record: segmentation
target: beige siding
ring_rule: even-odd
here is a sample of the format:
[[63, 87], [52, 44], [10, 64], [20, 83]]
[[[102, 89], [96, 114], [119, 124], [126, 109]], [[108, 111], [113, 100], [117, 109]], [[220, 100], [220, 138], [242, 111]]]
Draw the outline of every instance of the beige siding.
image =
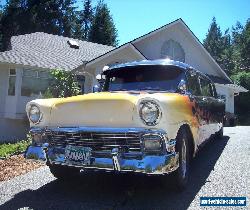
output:
[[3, 117], [4, 113], [6, 97], [7, 95], [8, 79], [8, 70], [7, 66], [3, 65], [0, 65], [0, 118]]
[[8, 119], [4, 118], [0, 118], [0, 143], [3, 142], [11, 142], [25, 139], [29, 128], [29, 125], [27, 121], [26, 120]]

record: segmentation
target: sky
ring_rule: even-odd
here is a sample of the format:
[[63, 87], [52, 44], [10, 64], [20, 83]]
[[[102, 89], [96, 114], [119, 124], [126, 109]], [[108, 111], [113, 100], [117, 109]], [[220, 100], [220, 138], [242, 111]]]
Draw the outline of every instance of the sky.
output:
[[[208, 1], [200, 0], [104, 0], [108, 5], [118, 32], [119, 45], [123, 44], [173, 21], [181, 17], [184, 21], [198, 38], [202, 43], [205, 37], [214, 15], [218, 24], [223, 32], [228, 28], [231, 28], [238, 21], [244, 25], [250, 16], [250, 0], [206, 0]], [[98, 0], [92, 0], [93, 4], [97, 4]]]

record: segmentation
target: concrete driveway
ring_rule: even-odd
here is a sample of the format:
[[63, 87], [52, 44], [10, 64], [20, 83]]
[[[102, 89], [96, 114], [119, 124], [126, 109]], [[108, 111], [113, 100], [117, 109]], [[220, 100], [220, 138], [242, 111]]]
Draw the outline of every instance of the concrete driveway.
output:
[[[51, 175], [47, 167], [43, 167], [36, 170], [25, 175], [20, 176], [8, 181], [0, 183], [0, 209], [17, 209], [21, 208], [32, 209], [133, 209], [204, 209], [204, 207], [200, 207], [200, 196], [247, 196], [247, 206], [242, 209], [249, 209], [250, 185], [250, 127], [234, 127], [232, 128], [225, 128], [224, 137], [210, 142], [202, 149], [194, 160], [191, 167], [191, 177], [186, 191], [179, 193], [173, 191], [171, 184], [168, 179], [165, 184], [159, 178], [149, 177], [136, 177], [132, 176], [120, 177], [115, 176], [90, 177], [86, 179], [64, 183], [57, 180]], [[231, 209], [228, 206], [224, 209]]]

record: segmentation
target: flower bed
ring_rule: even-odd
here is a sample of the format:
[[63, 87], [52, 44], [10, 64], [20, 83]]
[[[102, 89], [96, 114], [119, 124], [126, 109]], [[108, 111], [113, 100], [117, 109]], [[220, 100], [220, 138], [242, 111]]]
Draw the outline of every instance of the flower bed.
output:
[[26, 173], [40, 167], [44, 165], [44, 164], [37, 162], [26, 160], [23, 155], [24, 154], [20, 154], [18, 155], [14, 155], [7, 158], [3, 159], [0, 160], [0, 181], [5, 181], [10, 179], [16, 176], [18, 176]]

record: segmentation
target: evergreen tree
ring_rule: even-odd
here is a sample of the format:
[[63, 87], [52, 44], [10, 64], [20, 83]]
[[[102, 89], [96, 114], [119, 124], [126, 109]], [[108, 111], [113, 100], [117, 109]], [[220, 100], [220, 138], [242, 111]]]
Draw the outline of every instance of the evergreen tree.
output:
[[75, 9], [74, 5], [76, 1], [74, 0], [60, 0], [59, 9], [59, 20], [60, 33], [64, 36], [68, 37], [72, 37], [73, 35], [73, 30], [76, 18]]
[[7, 5], [4, 9], [1, 20], [1, 27], [0, 29], [2, 37], [2, 49], [6, 50], [9, 46], [10, 38], [17, 33], [19, 29], [19, 24], [18, 26], [17, 20], [20, 19], [20, 15], [22, 11], [20, 1], [18, 0], [10, 0], [7, 4]]
[[1, 1], [0, 6], [0, 50], [3, 48], [2, 43], [3, 36], [2, 35], [1, 30], [2, 26], [1, 22], [3, 14], [3, 6], [1, 0], [0, 3]]
[[250, 19], [248, 19], [245, 26], [242, 26], [238, 21], [235, 26], [236, 27], [232, 27], [232, 38], [233, 58], [235, 66], [234, 69], [234, 74], [236, 74], [239, 72], [246, 71], [246, 72], [250, 71]]
[[242, 63], [241, 53], [241, 49], [243, 42], [243, 37], [242, 35], [243, 27], [240, 22], [237, 22], [235, 26], [232, 27], [232, 41], [233, 55], [233, 59], [234, 65], [233, 74], [235, 74], [243, 68]]
[[73, 34], [73, 38], [83, 40], [83, 28], [82, 30], [83, 24], [83, 12], [81, 11], [76, 11], [76, 17], [74, 22], [75, 24], [73, 30], [74, 30]]
[[[1, 21], [3, 13], [3, 11], [1, 5], [0, 6], [0, 30], [1, 28]], [[2, 44], [2, 33], [0, 33], [0, 46]], [[1, 48], [2, 47], [0, 47], [0, 48]]]
[[77, 11], [76, 14], [76, 18], [74, 30], [74, 38], [80, 39], [83, 40], [88, 40], [89, 34], [89, 32], [93, 16], [93, 11], [91, 3], [91, 0], [85, 0], [84, 3], [84, 7], [82, 11]]
[[89, 37], [89, 41], [90, 41], [106, 45], [117, 46], [118, 41], [117, 40], [117, 31], [109, 10], [107, 6], [107, 4], [102, 1], [99, 1], [96, 8], [91, 27], [90, 26]]
[[214, 59], [220, 64], [221, 62], [221, 55], [224, 47], [223, 46], [222, 32], [221, 31], [219, 26], [217, 25], [215, 17], [213, 17], [212, 22], [209, 29], [205, 39], [203, 42], [203, 44], [204, 46]]
[[213, 16], [212, 22], [209, 28], [208, 32], [204, 41], [204, 46], [216, 61], [222, 68], [224, 70], [229, 74], [231, 75], [233, 70], [235, 66], [235, 64], [233, 60], [234, 54], [230, 32], [229, 28], [228, 30], [227, 28], [223, 35], [220, 29], [220, 28], [216, 22], [215, 16], [214, 18]]
[[8, 48], [11, 36], [17, 35], [35, 32], [44, 32], [52, 34], [68, 36], [71, 37], [72, 33], [73, 22], [75, 13], [74, 12], [74, 0], [9, 0], [4, 8], [3, 15], [0, 24], [0, 31], [2, 35], [2, 50], [6, 50]]
[[243, 38], [242, 44], [240, 50], [240, 54], [242, 59], [242, 63], [243, 69], [241, 70], [245, 71], [250, 72], [250, 19], [248, 19], [246, 24], [242, 32], [242, 40]]
[[224, 70], [230, 75], [231, 75], [234, 68], [233, 53], [233, 48], [231, 42], [231, 37], [229, 29], [227, 29], [222, 37], [222, 51], [220, 57], [220, 59], [218, 61], [223, 70]]
[[91, 24], [93, 17], [93, 10], [91, 4], [91, 0], [85, 0], [84, 4], [83, 17], [83, 24], [84, 22], [83, 29], [83, 36], [84, 40], [88, 40], [89, 36], [89, 32]]

